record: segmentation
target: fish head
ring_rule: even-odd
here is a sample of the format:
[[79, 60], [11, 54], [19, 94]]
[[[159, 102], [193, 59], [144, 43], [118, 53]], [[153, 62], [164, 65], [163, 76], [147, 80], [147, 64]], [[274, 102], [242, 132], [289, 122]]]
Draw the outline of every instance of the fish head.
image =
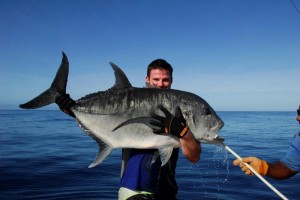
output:
[[197, 140], [204, 143], [221, 143], [225, 140], [222, 138], [220, 138], [218, 134], [220, 130], [224, 125], [223, 121], [209, 104], [201, 98], [197, 100], [199, 101], [194, 101], [187, 103], [183, 103], [180, 107], [182, 111], [183, 115], [186, 120], [188, 126], [195, 138]]

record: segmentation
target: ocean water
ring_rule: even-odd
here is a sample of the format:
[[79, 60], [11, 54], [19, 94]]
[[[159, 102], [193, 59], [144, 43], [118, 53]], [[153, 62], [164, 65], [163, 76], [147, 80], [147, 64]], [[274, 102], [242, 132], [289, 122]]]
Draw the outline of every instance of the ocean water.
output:
[[[121, 150], [116, 150], [99, 166], [89, 169], [88, 165], [93, 161], [98, 151], [98, 145], [89, 137], [82, 132], [73, 119], [59, 111], [35, 110], [0, 110], [0, 199], [117, 199], [120, 170]], [[280, 197], [255, 176], [245, 176], [239, 167], [233, 167], [232, 162], [235, 158], [221, 146], [202, 144], [202, 150], [201, 161], [195, 164], [190, 163], [180, 154], [176, 174], [179, 187], [178, 198], [183, 200], [210, 199], [280, 199]], [[276, 161], [284, 155], [289, 145], [289, 141], [299, 129], [299, 124], [295, 121], [296, 112], [218, 112], [225, 123], [224, 128], [220, 131], [220, 135], [225, 138], [225, 143], [240, 156], [257, 156], [271, 162]], [[280, 181], [266, 178], [266, 180], [289, 199], [300, 199], [300, 174], [289, 179]]]

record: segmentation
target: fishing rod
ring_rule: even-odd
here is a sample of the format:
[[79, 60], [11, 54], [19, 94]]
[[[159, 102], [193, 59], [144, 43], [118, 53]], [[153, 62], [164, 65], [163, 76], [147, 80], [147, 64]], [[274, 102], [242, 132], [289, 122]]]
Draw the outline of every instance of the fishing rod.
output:
[[283, 199], [286, 200], [288, 200], [288, 198], [286, 197], [279, 191], [266, 180], [258, 173], [247, 163], [243, 162], [241, 157], [237, 154], [230, 148], [225, 144], [223, 142], [222, 144], [225, 148], [227, 150], [232, 154], [238, 159], [244, 163], [242, 164], [245, 164], [259, 179], [263, 182], [272, 190], [279, 196]]

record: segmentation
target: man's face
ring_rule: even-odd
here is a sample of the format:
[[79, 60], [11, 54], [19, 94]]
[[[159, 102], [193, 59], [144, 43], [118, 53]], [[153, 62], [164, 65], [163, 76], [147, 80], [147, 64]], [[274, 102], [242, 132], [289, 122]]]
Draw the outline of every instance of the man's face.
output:
[[154, 87], [170, 89], [171, 88], [172, 80], [171, 76], [169, 71], [164, 69], [153, 69], [150, 71], [150, 75], [146, 77], [146, 81], [149, 85]]

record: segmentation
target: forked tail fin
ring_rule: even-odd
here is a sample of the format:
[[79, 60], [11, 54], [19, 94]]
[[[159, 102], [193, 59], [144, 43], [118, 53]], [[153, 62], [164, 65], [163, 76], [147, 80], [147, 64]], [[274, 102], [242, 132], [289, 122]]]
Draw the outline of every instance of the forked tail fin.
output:
[[20, 108], [27, 109], [36, 109], [50, 104], [55, 102], [56, 95], [57, 96], [61, 94], [66, 94], [66, 89], [68, 77], [69, 69], [69, 64], [68, 59], [64, 52], [62, 52], [63, 56], [61, 64], [51, 85], [50, 88], [45, 91], [38, 96], [26, 103], [19, 105]]

